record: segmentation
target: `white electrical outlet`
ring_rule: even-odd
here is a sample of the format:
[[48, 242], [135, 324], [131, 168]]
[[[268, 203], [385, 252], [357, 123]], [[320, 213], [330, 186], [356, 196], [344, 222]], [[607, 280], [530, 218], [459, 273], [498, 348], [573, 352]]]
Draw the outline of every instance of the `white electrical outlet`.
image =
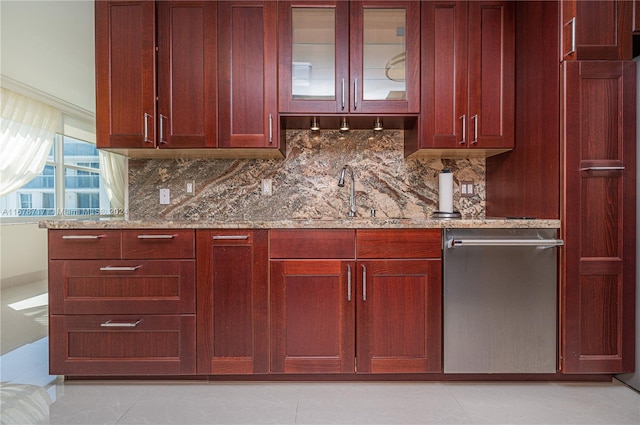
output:
[[262, 179], [261, 190], [262, 195], [267, 196], [272, 196], [272, 179]]
[[160, 204], [162, 205], [166, 205], [170, 204], [170, 193], [169, 189], [160, 189]]
[[460, 186], [461, 196], [464, 197], [472, 197], [474, 194], [474, 181], [462, 181], [460, 182]]
[[187, 180], [185, 184], [185, 190], [186, 194], [190, 196], [194, 196], [195, 192], [195, 180]]

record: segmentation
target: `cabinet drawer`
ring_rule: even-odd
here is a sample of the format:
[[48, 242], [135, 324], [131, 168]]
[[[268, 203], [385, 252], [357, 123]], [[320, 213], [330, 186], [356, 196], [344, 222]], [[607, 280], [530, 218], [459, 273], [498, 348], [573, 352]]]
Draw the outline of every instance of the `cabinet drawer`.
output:
[[195, 315], [165, 315], [161, 316], [131, 315], [115, 316], [107, 315], [63, 316], [51, 315], [50, 320], [50, 374], [90, 376], [95, 375], [174, 375], [195, 373]]
[[51, 314], [174, 314], [195, 312], [195, 260], [155, 261], [129, 260], [101, 260], [69, 261], [55, 260], [49, 262], [49, 306]]
[[364, 259], [383, 258], [387, 259], [404, 258], [440, 258], [442, 249], [441, 246], [441, 229], [406, 229], [378, 230], [372, 229], [370, 230], [357, 230], [356, 242], [357, 248], [357, 257]]
[[145, 229], [141, 230], [124, 230], [122, 234], [122, 258], [129, 259], [170, 259], [191, 258], [195, 258], [195, 238], [193, 230], [157, 229], [150, 230]]
[[111, 258], [120, 258], [121, 254], [121, 230], [98, 230], [49, 230], [48, 237], [48, 250], [50, 259], [88, 259]]
[[285, 258], [288, 259], [321, 259], [325, 258], [338, 259], [351, 259], [355, 258], [355, 230], [333, 230], [315, 229], [311, 230], [293, 229], [286, 229], [284, 230], [272, 230], [270, 233], [270, 258], [275, 259]]

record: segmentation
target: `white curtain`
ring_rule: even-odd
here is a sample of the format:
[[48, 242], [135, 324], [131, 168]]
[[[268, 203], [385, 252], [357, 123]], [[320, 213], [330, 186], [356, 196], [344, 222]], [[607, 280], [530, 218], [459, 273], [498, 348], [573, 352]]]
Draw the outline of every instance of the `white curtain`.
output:
[[101, 174], [103, 178], [104, 187], [113, 209], [124, 209], [125, 203], [124, 194], [125, 196], [126, 172], [126, 158], [123, 156], [104, 151], [99, 152]]
[[61, 115], [60, 111], [53, 107], [0, 87], [1, 103], [0, 128], [0, 197], [16, 190], [29, 182], [44, 169], [48, 155], [52, 146]]

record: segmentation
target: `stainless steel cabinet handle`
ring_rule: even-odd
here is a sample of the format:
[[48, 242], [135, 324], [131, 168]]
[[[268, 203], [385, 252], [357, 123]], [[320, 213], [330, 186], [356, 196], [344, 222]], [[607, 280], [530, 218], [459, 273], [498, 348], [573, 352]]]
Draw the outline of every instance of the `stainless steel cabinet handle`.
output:
[[177, 237], [177, 235], [173, 234], [142, 234], [137, 236], [138, 239], [173, 239]]
[[474, 120], [474, 136], [472, 141], [470, 142], [473, 144], [477, 144], [478, 142], [478, 115], [476, 114], [470, 119]]
[[365, 301], [366, 301], [367, 293], [367, 275], [366, 266], [363, 265], [362, 268], [362, 275], [363, 283], [362, 287], [363, 289], [362, 300]]
[[105, 237], [105, 235], [66, 235], [62, 236], [62, 239], [73, 240], [82, 240], [93, 239], [91, 240], [99, 239]]
[[163, 133], [164, 135], [163, 126], [163, 122], [167, 117], [161, 114], [159, 116], [159, 141], [161, 144], [165, 144], [167, 143], [164, 139]]
[[109, 320], [105, 322], [100, 325], [102, 327], [113, 327], [130, 328], [138, 326], [142, 321], [142, 319], [140, 319], [135, 322], [113, 322]]
[[354, 110], [357, 110], [358, 102], [358, 80], [356, 77], [354, 80]]
[[272, 114], [269, 114], [269, 144], [272, 144], [273, 138], [273, 121]]
[[153, 143], [152, 140], [149, 139], [148, 119], [153, 117], [150, 114], [146, 113], [144, 113], [144, 142], [147, 143]]
[[575, 53], [576, 43], [576, 19], [574, 16], [566, 25], [566, 26], [571, 25], [571, 45], [570, 49], [566, 54], [566, 55], [570, 55], [574, 53]]
[[215, 235], [211, 238], [214, 240], [245, 240], [249, 239], [249, 235]]
[[625, 170], [625, 166], [593, 166], [589, 167], [581, 168], [580, 171], [620, 171]]
[[100, 268], [100, 271], [135, 271], [142, 267], [143, 266], [139, 265], [137, 266], [105, 266]]
[[345, 108], [345, 100], [346, 102], [345, 95], [345, 80], [343, 77], [342, 82], [342, 103], [341, 107], [343, 111]]
[[351, 273], [351, 267], [349, 264], [347, 267], [347, 281], [348, 279], [347, 295], [348, 301], [351, 301], [352, 294], [352, 290], [351, 281], [352, 280]]
[[462, 138], [460, 142], [458, 142], [462, 145], [466, 144], [466, 114], [465, 114], [458, 118], [462, 120]]

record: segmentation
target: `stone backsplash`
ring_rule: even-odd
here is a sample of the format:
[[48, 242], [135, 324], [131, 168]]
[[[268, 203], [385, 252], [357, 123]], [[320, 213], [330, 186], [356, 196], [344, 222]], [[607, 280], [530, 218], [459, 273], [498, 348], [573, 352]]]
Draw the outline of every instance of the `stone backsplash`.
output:
[[[438, 209], [438, 175], [443, 168], [450, 168], [454, 176], [454, 209], [458, 210], [466, 217], [485, 217], [485, 159], [403, 158], [403, 131], [386, 130], [378, 133], [363, 130], [344, 133], [337, 131], [310, 132], [289, 130], [287, 134], [287, 154], [285, 159], [129, 159], [129, 218], [133, 220], [227, 220], [330, 219], [338, 219], [346, 216], [349, 208], [350, 179], [346, 180], [345, 187], [338, 187], [337, 182], [343, 165], [350, 164], [354, 170], [358, 215], [369, 217], [371, 208], [375, 208], [377, 217], [423, 219]], [[470, 197], [460, 197], [459, 183], [463, 180], [474, 180], [476, 193]], [[171, 204], [159, 205], [159, 191], [162, 187], [170, 190]], [[272, 196], [261, 195], [261, 179], [272, 179]], [[185, 191], [186, 180], [195, 180], [195, 196], [188, 196]]]

